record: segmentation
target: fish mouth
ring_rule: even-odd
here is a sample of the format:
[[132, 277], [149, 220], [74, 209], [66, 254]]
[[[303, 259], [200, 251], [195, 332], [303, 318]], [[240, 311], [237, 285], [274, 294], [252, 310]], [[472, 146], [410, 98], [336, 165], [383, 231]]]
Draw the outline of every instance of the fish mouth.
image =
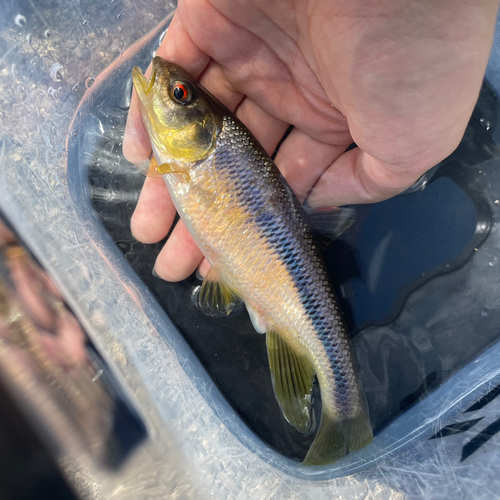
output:
[[146, 98], [151, 92], [154, 86], [156, 80], [157, 70], [157, 65], [155, 65], [153, 60], [152, 73], [149, 81], [138, 66], [134, 67], [132, 71], [132, 77], [134, 86], [139, 96], [140, 100], [144, 102]]

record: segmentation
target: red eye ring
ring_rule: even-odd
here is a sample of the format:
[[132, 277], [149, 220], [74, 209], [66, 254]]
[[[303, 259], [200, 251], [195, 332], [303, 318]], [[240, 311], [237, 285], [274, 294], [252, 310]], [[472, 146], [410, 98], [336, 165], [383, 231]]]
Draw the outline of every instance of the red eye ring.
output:
[[181, 82], [176, 82], [172, 85], [170, 94], [172, 99], [181, 104], [185, 104], [189, 102], [191, 98], [191, 94], [187, 86]]

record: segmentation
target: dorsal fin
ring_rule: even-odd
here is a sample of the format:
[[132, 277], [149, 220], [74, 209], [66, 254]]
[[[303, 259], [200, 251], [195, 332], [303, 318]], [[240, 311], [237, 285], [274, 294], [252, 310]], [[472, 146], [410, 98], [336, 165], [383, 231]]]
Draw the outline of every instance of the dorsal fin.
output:
[[326, 207], [314, 209], [308, 205], [306, 200], [303, 206], [308, 224], [311, 230], [318, 235], [331, 241], [335, 240], [339, 236], [355, 222], [356, 217], [356, 213], [354, 209], [346, 207]]
[[347, 207], [320, 207], [314, 208], [310, 206], [307, 199], [301, 204], [284, 178], [281, 175], [281, 181], [287, 192], [291, 202], [294, 204], [296, 210], [302, 213], [307, 222], [308, 227], [315, 235], [317, 240], [321, 247], [326, 248], [355, 222], [356, 218], [356, 212], [353, 208]]

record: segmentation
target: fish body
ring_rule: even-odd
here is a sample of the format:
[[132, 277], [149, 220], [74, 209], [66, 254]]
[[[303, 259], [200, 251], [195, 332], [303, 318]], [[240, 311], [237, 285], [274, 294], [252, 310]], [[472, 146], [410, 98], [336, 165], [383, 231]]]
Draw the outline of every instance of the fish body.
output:
[[[265, 333], [275, 394], [286, 419], [301, 432], [308, 432], [311, 426], [311, 392], [315, 374], [321, 390], [322, 412], [319, 430], [303, 463], [314, 465], [330, 463], [370, 442], [372, 435], [365, 399], [348, 343], [345, 326], [322, 259], [309, 228], [302, 208], [269, 156], [243, 124], [177, 66], [155, 57], [150, 83], [134, 68], [134, 82], [139, 96], [143, 121], [151, 140], [155, 156], [175, 205], [186, 226], [212, 267], [203, 284], [200, 294], [201, 306], [212, 312], [229, 312], [239, 300], [244, 301], [257, 332]], [[176, 95], [182, 98], [184, 90], [191, 93], [188, 102], [176, 102]], [[190, 114], [189, 106], [197, 109]]]

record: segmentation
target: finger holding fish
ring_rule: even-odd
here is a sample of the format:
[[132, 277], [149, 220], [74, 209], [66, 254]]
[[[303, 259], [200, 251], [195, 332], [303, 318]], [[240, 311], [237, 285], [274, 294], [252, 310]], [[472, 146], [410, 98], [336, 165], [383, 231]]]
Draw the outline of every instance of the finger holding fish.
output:
[[[196, 47], [179, 21], [179, 14], [176, 13], [163, 42], [158, 51], [158, 55], [177, 61], [185, 67], [196, 77], [202, 73], [201, 80], [214, 94], [219, 99], [234, 110], [238, 106], [238, 113], [242, 119], [252, 121], [260, 126], [257, 133], [269, 150], [273, 151], [286, 129], [286, 125], [268, 115], [256, 105], [245, 100], [243, 95], [233, 89], [221, 73], [220, 67]], [[146, 179], [132, 221], [132, 232], [137, 239], [145, 243], [157, 242], [165, 237], [172, 223], [175, 210], [167, 190], [161, 184], [161, 180]], [[199, 252], [191, 243], [188, 233], [178, 231], [166, 250], [159, 256], [157, 275], [179, 279], [187, 277], [186, 273], [192, 270], [193, 264], [199, 257]], [[127, 159], [135, 164], [143, 164], [148, 161], [151, 151], [151, 145], [140, 116], [137, 94], [134, 87], [133, 95], [125, 132], [123, 151]], [[170, 272], [174, 264], [183, 274]], [[208, 272], [209, 265], [206, 260], [201, 271]], [[145, 74], [148, 78], [151, 74], [150, 66]], [[183, 241], [182, 235], [186, 235], [187, 241]]]
[[[213, 63], [202, 69], [201, 82], [214, 90], [215, 96], [233, 109], [237, 107], [236, 115], [256, 131], [257, 139], [261, 141], [268, 152], [272, 153], [286, 130], [287, 125], [264, 111], [255, 103], [232, 89], [222, 75], [217, 64]], [[170, 200], [170, 196], [162, 180], [147, 178], [144, 185], [131, 223], [133, 235], [140, 241], [146, 243], [158, 242], [167, 235], [175, 216], [175, 208]], [[164, 279], [175, 281], [185, 278], [193, 272], [194, 263], [201, 261], [200, 252], [194, 244], [188, 232], [174, 229], [167, 246], [159, 255], [155, 270], [158, 275]], [[135, 88], [127, 124], [124, 142], [124, 155], [135, 164], [147, 162], [151, 152], [151, 145], [141, 119]], [[164, 43], [158, 52], [164, 53], [176, 50], [176, 46], [168, 46]], [[200, 271], [204, 276], [208, 271], [210, 266], [206, 258]], [[198, 59], [193, 65], [195, 74], [203, 68]], [[177, 31], [175, 22], [168, 32]], [[144, 76], [151, 77], [151, 67]]]
[[[487, 57], [485, 48], [491, 41], [493, 21], [482, 42], [469, 44], [471, 50], [450, 51], [451, 42], [459, 34], [477, 32], [462, 21], [479, 17], [452, 7], [458, 14], [454, 19], [449, 11], [421, 18], [412, 14], [404, 23], [401, 37], [401, 20], [385, 13], [370, 18], [367, 24], [364, 13], [331, 12], [331, 3], [317, 4], [306, 24], [280, 11], [284, 4], [180, 0], [178, 13], [164, 43], [178, 33], [172, 46], [174, 53], [167, 57], [178, 62], [253, 128], [268, 150], [274, 141], [272, 132], [289, 123], [298, 128], [285, 142], [277, 162], [302, 200], [307, 197], [310, 206], [376, 202], [403, 191], [416, 178], [455, 149], [476, 102]], [[186, 225], [177, 228], [176, 236], [159, 261], [172, 262], [181, 254], [185, 273], [196, 263], [195, 240], [214, 265], [204, 281], [205, 289], [225, 289], [221, 297], [241, 296], [258, 325], [264, 325], [275, 393], [287, 421], [301, 432], [310, 426], [300, 409], [307, 410], [313, 373], [315, 373], [321, 389], [322, 409], [321, 425], [305, 462], [314, 465], [330, 463], [365, 445], [373, 437], [341, 315], [316, 254], [308, 253], [314, 244], [275, 169], [267, 182], [269, 160], [260, 148], [241, 141], [241, 137], [248, 137], [245, 127], [228, 111], [218, 111], [226, 118], [209, 131], [203, 119], [181, 127], [163, 123], [168, 147], [159, 153], [166, 164], [174, 156], [178, 169], [164, 170], [173, 173], [189, 169], [182, 179], [166, 174], [166, 182]], [[439, 22], [432, 27], [441, 35], [432, 37], [430, 51], [428, 28], [442, 13], [455, 20], [456, 32]], [[178, 70], [163, 61], [155, 61], [169, 86], [168, 72]], [[302, 367], [302, 380], [282, 374], [292, 374], [291, 366]], [[188, 136], [194, 141], [182, 147], [172, 144]], [[308, 258], [298, 258], [290, 248], [302, 248]], [[277, 202], [290, 217], [281, 217], [274, 204]], [[361, 147], [346, 151], [352, 139]], [[494, 20], [493, 10], [481, 12]], [[266, 114], [282, 123], [266, 121]], [[131, 118], [131, 127], [142, 126]], [[244, 181], [240, 183], [239, 172], [245, 173]], [[407, 36], [409, 27], [414, 29], [413, 36]], [[147, 132], [153, 141], [158, 134]], [[138, 143], [145, 137], [138, 131]]]
[[[286, 420], [300, 432], [308, 432], [311, 424], [311, 392], [315, 374], [319, 383], [322, 401], [322, 415], [317, 435], [303, 463], [311, 465], [331, 463], [367, 444], [373, 438], [366, 403], [349, 348], [345, 327], [325, 268], [306, 223], [303, 211], [266, 151], [237, 117], [209, 94], [179, 66], [155, 56], [151, 78], [147, 80], [138, 68], [133, 69], [133, 79], [138, 93], [142, 118], [166, 184], [182, 220], [174, 229], [156, 263], [157, 274], [167, 279], [176, 280], [193, 271], [202, 259], [200, 248], [212, 265], [201, 287], [199, 297], [201, 310], [210, 316], [228, 313], [244, 301], [258, 332], [266, 333], [268, 353], [275, 394]], [[184, 256], [184, 268], [171, 264], [179, 253]]]
[[146, 177], [142, 192], [131, 220], [131, 228], [133, 236], [138, 240], [145, 244], [157, 243], [166, 237], [174, 220], [176, 212], [163, 178]]
[[[143, 243], [151, 243], [161, 241], [168, 233], [173, 222], [176, 212], [163, 179], [146, 178], [140, 197], [131, 222], [133, 236]], [[164, 40], [158, 51], [158, 55], [171, 59], [175, 59], [197, 77], [208, 65], [210, 58], [196, 47], [179, 21], [179, 16], [176, 12]], [[124, 156], [132, 163], [138, 165], [148, 162], [151, 154], [151, 142], [142, 122], [137, 94], [134, 88], [124, 135], [123, 150]], [[159, 274], [176, 280], [184, 278], [188, 275], [173, 274], [167, 270], [172, 268], [171, 264], [175, 261], [178, 269], [187, 272], [192, 268], [192, 262], [199, 258], [200, 251], [192, 245], [192, 240], [188, 233], [184, 242], [183, 236], [177, 237], [172, 241], [166, 251], [159, 258]], [[168, 256], [172, 254], [176, 256], [170, 263]], [[151, 75], [151, 66], [146, 73], [147, 78]], [[186, 234], [178, 229], [175, 235]]]
[[[384, 9], [367, 22], [363, 5], [319, 3], [310, 11], [307, 2], [232, 2], [225, 0], [179, 0], [178, 9], [157, 54], [183, 66], [195, 79], [199, 77], [209, 90], [231, 108], [245, 96], [256, 104], [245, 120], [261, 140], [275, 131], [273, 124], [258, 123], [258, 115], [262, 110], [284, 123], [293, 124], [305, 137], [299, 141], [291, 135], [283, 144], [292, 154], [280, 156], [277, 163], [302, 199], [311, 190], [309, 203], [318, 206], [377, 202], [403, 191], [428, 169], [450, 154], [460, 141], [478, 95], [494, 30], [497, 2], [465, 3], [458, 8], [451, 2], [433, 2], [417, 14], [408, 8], [401, 33], [401, 19], [388, 16]], [[134, 95], [124, 145], [125, 155], [136, 164], [149, 158], [149, 148], [137, 112], [137, 99]], [[360, 148], [337, 155], [329, 146], [348, 149], [351, 133]], [[466, 33], [463, 50], [458, 50], [452, 41]], [[296, 161], [294, 150], [303, 158], [312, 157], [307, 165]], [[440, 35], [428, 38], [432, 28]], [[447, 18], [444, 24], [435, 20]]]
[[181, 219], [176, 225], [167, 241], [160, 252], [155, 263], [154, 269], [157, 275], [162, 279], [172, 282], [181, 281], [194, 272], [200, 265], [203, 259], [203, 254], [189, 233]]
[[[348, 144], [352, 141], [348, 133], [339, 144], [328, 144], [315, 139], [298, 129], [293, 129], [288, 137], [281, 145], [275, 160], [277, 166], [298, 198], [302, 202], [311, 195], [311, 191], [327, 169], [344, 153]], [[333, 195], [325, 204], [317, 206], [336, 206], [340, 204]]]
[[[174, 61], [183, 67], [195, 78], [200, 77], [201, 83], [223, 103], [234, 111], [237, 107], [236, 114], [246, 124], [270, 154], [274, 150], [286, 130], [288, 124], [276, 116], [275, 108], [280, 107], [285, 99], [282, 93], [284, 89], [271, 79], [266, 77], [267, 67], [279, 68], [283, 74], [279, 80], [287, 85], [287, 93], [294, 92], [294, 82], [286, 76], [287, 71], [280, 61], [269, 52], [267, 59], [261, 68], [250, 74], [250, 78], [244, 77], [254, 60], [250, 60], [242, 69], [235, 72], [234, 58], [240, 51], [247, 52], [261, 46], [260, 41], [248, 32], [240, 47], [232, 51], [226, 50], [219, 31], [212, 27], [208, 30], [214, 35], [218, 32], [217, 37], [207, 38], [195, 43], [191, 37], [194, 28], [190, 25], [189, 2], [180, 2], [179, 7], [166, 34], [162, 44], [158, 51], [158, 55]], [[151, 150], [140, 118], [136, 92], [134, 91], [124, 141], [124, 155], [135, 164], [146, 161], [149, 157]], [[168, 221], [159, 221], [157, 232], [152, 228], [154, 234], [148, 237], [160, 240], [164, 235], [164, 229]], [[234, 29], [212, 11], [206, 12], [208, 16], [217, 17], [225, 31]], [[259, 102], [245, 97], [244, 91], [253, 88]], [[154, 192], [148, 194], [151, 184], [146, 182], [141, 196], [154, 197]], [[263, 97], [269, 101], [271, 113], [264, 111], [261, 101]], [[222, 64], [209, 57], [208, 53], [221, 60]], [[204, 43], [212, 44], [212, 49], [208, 50]], [[238, 82], [241, 87], [237, 90], [233, 82]], [[182, 263], [184, 255], [178, 255]], [[140, 200], [138, 210], [142, 213]], [[258, 80], [258, 86], [251, 82]], [[143, 218], [138, 215], [135, 220]], [[140, 232], [136, 232], [140, 240]]]
[[239, 104], [235, 114], [248, 128], [253, 134], [257, 140], [264, 148], [269, 155], [273, 154], [288, 128], [288, 124], [271, 115], [262, 109], [259, 105], [247, 97]]
[[[193, 42], [180, 21], [178, 12], [176, 12], [161, 45], [157, 51], [157, 55], [163, 57], [168, 60], [176, 61], [196, 78], [205, 70], [210, 60], [209, 56], [202, 52]], [[139, 104], [135, 88], [134, 87], [131, 103], [124, 134], [123, 151], [125, 157], [132, 163], [137, 164], [148, 160], [151, 152], [151, 144], [144, 128], [140, 114]], [[148, 79], [151, 74], [151, 65], [144, 74]]]

